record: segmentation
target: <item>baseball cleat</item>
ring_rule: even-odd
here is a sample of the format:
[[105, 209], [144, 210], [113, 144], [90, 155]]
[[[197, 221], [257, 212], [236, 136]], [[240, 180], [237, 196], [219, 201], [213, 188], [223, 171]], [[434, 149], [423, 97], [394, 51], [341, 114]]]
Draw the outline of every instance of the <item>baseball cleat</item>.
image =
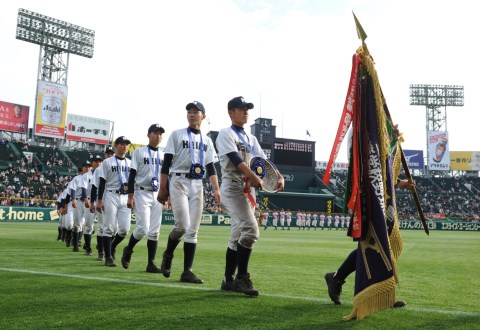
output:
[[250, 281], [250, 276], [249, 272], [244, 274], [237, 274], [234, 283], [236, 290], [236, 292], [241, 292], [248, 296], [252, 297], [256, 297], [259, 295], [259, 291], [255, 289], [251, 280]]
[[165, 253], [163, 253], [163, 256], [160, 270], [166, 278], [170, 277], [173, 255], [169, 255]]
[[180, 278], [180, 282], [192, 283], [197, 284], [203, 284], [204, 282], [203, 280], [199, 278], [190, 270], [184, 270]]
[[227, 281], [224, 279], [221, 284], [221, 291], [224, 292], [239, 292], [236, 287], [235, 284], [233, 277], [228, 281]]
[[88, 256], [92, 256], [93, 254], [91, 249], [89, 249], [85, 251], [85, 255]]
[[151, 273], [162, 273], [161, 269], [158, 268], [155, 263], [149, 263], [146, 268], [146, 272]]
[[114, 259], [108, 258], [106, 258], [105, 261], [105, 266], [110, 267], [116, 267], [116, 265], [113, 260]]
[[392, 307], [395, 308], [401, 308], [405, 306], [406, 306], [406, 302], [402, 300], [399, 300], [395, 302]]
[[122, 256], [121, 261], [121, 263], [124, 269], [128, 269], [131, 260], [131, 256], [133, 252], [128, 249], [128, 246], [124, 247]]
[[78, 246], [74, 246], [72, 251], [75, 252], [79, 252], [79, 247]]
[[97, 260], [102, 261], [103, 261], [104, 255], [103, 253], [99, 253], [97, 259]]
[[331, 272], [333, 273], [327, 273], [325, 274], [325, 278], [328, 289], [328, 293], [331, 300], [337, 305], [341, 305], [340, 297], [342, 290], [342, 286], [345, 282], [346, 281], [341, 282], [334, 279], [334, 275], [335, 273]]

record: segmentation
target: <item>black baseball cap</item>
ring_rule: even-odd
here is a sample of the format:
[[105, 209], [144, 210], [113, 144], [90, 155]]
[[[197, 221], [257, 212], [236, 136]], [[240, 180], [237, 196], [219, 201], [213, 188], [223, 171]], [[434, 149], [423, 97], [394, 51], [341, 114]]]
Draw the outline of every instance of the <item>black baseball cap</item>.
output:
[[148, 132], [149, 133], [153, 132], [160, 131], [161, 134], [165, 133], [165, 131], [163, 127], [162, 127], [157, 123], [158, 124], [153, 124], [149, 127]]
[[[103, 157], [99, 155], [96, 155], [92, 157], [92, 162], [99, 161], [103, 161]], [[113, 153], [113, 150], [112, 151]]]
[[91, 166], [91, 162], [87, 160], [82, 164], [82, 167], [86, 166], [89, 167]]
[[231, 99], [228, 103], [228, 108], [229, 110], [235, 108], [242, 108], [253, 109], [254, 107], [253, 103], [251, 103], [245, 102], [244, 98], [241, 96]]
[[199, 110], [205, 114], [205, 109], [202, 103], [201, 103], [197, 101], [193, 101], [193, 102], [187, 104], [186, 106], [186, 110], [188, 110], [193, 107], [197, 108]]
[[112, 146], [108, 146], [105, 148], [105, 152], [103, 153], [114, 153], [114, 150]]
[[124, 136], [119, 136], [121, 137], [117, 137], [116, 141], [115, 139], [115, 144], [131, 144], [131, 141], [129, 140]]

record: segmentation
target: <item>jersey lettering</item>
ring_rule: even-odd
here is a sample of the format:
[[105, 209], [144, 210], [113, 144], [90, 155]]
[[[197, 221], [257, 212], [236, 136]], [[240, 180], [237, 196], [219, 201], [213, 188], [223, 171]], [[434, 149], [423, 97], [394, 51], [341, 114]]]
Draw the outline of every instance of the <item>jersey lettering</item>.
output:
[[[192, 141], [192, 147], [195, 149], [200, 150], [200, 143], [196, 141]], [[187, 149], [189, 148], [189, 141], [187, 140], [183, 140], [182, 143], [182, 148]], [[204, 144], [204, 152], [208, 151], [207, 150], [207, 146], [208, 145]]]
[[119, 172], [119, 171], [122, 172], [127, 172], [127, 167], [125, 166], [118, 166], [114, 165], [110, 167], [112, 168], [111, 169], [112, 173]]
[[[143, 164], [150, 164], [150, 159], [148, 157], [144, 157], [143, 160]], [[157, 165], [157, 158], [152, 158], [152, 163], [155, 165]], [[162, 161], [160, 159], [160, 165], [162, 165]]]

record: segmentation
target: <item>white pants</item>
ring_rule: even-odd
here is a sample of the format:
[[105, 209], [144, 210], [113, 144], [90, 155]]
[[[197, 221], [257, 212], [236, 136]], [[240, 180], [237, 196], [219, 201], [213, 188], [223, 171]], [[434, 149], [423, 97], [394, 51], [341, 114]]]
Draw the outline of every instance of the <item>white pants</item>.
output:
[[74, 221], [74, 209], [71, 203], [72, 202], [68, 203], [66, 215], [65, 213], [64, 218], [64, 228], [67, 230], [71, 230], [73, 229]]
[[157, 241], [159, 236], [162, 217], [162, 204], [157, 201], [157, 196], [158, 192], [152, 192], [144, 190], [135, 190], [134, 193], [135, 210], [136, 220], [136, 227], [133, 233], [134, 239], [140, 240], [147, 235], [148, 240]]
[[127, 207], [127, 203], [128, 195], [122, 195], [109, 191], [105, 191], [103, 198], [103, 204], [104, 208], [103, 213], [103, 236], [112, 237], [117, 230], [118, 236], [125, 237], [128, 233], [130, 229], [131, 221], [131, 210]]
[[94, 213], [90, 212], [90, 209], [85, 207], [84, 208], [84, 215], [85, 221], [84, 230], [84, 234], [90, 235], [93, 233], [94, 227], [95, 211]]
[[77, 202], [77, 206], [74, 210], [74, 215], [73, 213], [74, 221], [74, 225], [73, 229], [78, 232], [83, 231], [83, 229], [85, 222], [85, 209], [84, 202], [78, 199]]
[[183, 176], [177, 176], [174, 174], [169, 181], [169, 188], [172, 211], [173, 211], [175, 223], [171, 233], [171, 237], [176, 240], [180, 240], [184, 235], [184, 242], [191, 243], [197, 243], [198, 232], [202, 217], [204, 201], [203, 188], [202, 180], [189, 179]]
[[[239, 244], [246, 248], [252, 249], [259, 237], [259, 233], [258, 224], [255, 217], [254, 208], [243, 192], [243, 182], [234, 182], [229, 179], [223, 179], [220, 190], [222, 198], [222, 205], [231, 216], [231, 234], [229, 244], [229, 249], [236, 251], [237, 249], [237, 244]], [[253, 196], [255, 194], [254, 189], [250, 190]]]
[[94, 205], [95, 212], [93, 217], [97, 219], [97, 236], [101, 237], [103, 236], [104, 224], [103, 217], [103, 213], [96, 211], [97, 203], [95, 200]]
[[64, 228], [64, 215], [60, 215], [59, 213], [59, 218], [58, 227], [63, 228]]

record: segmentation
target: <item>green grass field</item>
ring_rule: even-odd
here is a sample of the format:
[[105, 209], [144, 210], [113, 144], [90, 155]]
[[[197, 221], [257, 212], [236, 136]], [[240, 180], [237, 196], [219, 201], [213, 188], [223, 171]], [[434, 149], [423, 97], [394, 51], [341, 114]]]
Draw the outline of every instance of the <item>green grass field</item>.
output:
[[[295, 228], [289, 231], [262, 230], [260, 239], [253, 252], [250, 267], [252, 279], [261, 296], [257, 298], [249, 298], [240, 294], [220, 292], [219, 287], [223, 276], [225, 252], [230, 228], [221, 226], [201, 226], [194, 271], [206, 283], [201, 285], [179, 283], [183, 262], [183, 252], [180, 245], [176, 252], [171, 276], [168, 280], [161, 275], [146, 273], [146, 241], [142, 240], [135, 250], [129, 270], [121, 268], [118, 252], [117, 268], [107, 268], [94, 257], [86, 257], [83, 252], [75, 253], [56, 240], [56, 223], [0, 223], [0, 329], [52, 328], [89, 329], [193, 329], [430, 329], [480, 329], [479, 286], [480, 274], [480, 234], [475, 232], [449, 232], [433, 231], [428, 237], [421, 231], [402, 231], [404, 250], [399, 262], [400, 285], [396, 296], [408, 302], [403, 309], [391, 309], [377, 313], [361, 321], [343, 321], [342, 317], [350, 312], [352, 306], [354, 277], [348, 279], [342, 294], [343, 305], [337, 306], [330, 302], [323, 277], [326, 272], [335, 271], [346, 256], [357, 245], [345, 236], [345, 231], [300, 231]], [[163, 226], [157, 259], [159, 264], [171, 226]], [[121, 243], [119, 251], [126, 245], [126, 240]]]

